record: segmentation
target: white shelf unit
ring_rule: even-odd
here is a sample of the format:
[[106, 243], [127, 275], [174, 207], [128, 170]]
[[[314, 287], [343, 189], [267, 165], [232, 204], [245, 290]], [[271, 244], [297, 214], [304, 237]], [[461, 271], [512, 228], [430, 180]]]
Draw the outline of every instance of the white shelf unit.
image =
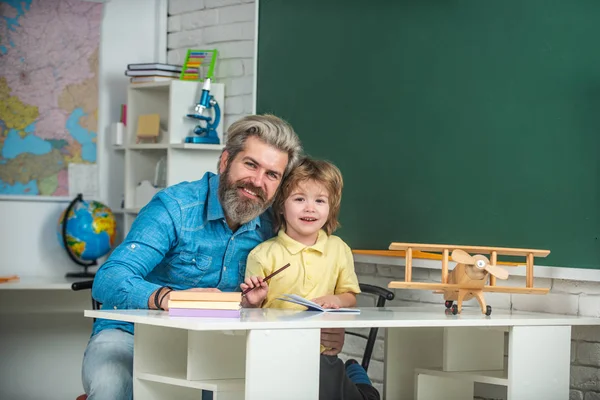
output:
[[[224, 101], [224, 85], [217, 83], [211, 84], [211, 95], [215, 97], [221, 109], [221, 121], [216, 129], [221, 143], [217, 145], [205, 144], [189, 144], [184, 142], [186, 137], [192, 135], [194, 127], [205, 123], [185, 116], [193, 111], [202, 93], [202, 83], [176, 80], [172, 81], [130, 84], [127, 90], [127, 124], [124, 134], [124, 144], [112, 148], [119, 154], [124, 154], [125, 168], [124, 207], [119, 210], [123, 215], [123, 238], [127, 235], [135, 218], [144, 204], [138, 204], [135, 197], [136, 188], [144, 179], [153, 183], [157, 164], [160, 159], [166, 158], [166, 187], [171, 186], [180, 182], [198, 180], [207, 172], [217, 172], [218, 159], [223, 148], [223, 117], [225, 112]], [[155, 143], [142, 142], [136, 143], [137, 122], [139, 116], [146, 114], [160, 114], [161, 133]]]
[[226, 331], [200, 332], [143, 325], [137, 325], [134, 348], [136, 359], [134, 363], [134, 391], [137, 397], [148, 399], [174, 398], [183, 399], [200, 399], [202, 390], [213, 391], [213, 400], [239, 400], [244, 399], [246, 358], [246, 345], [247, 335], [245, 331]]
[[[452, 399], [472, 399], [474, 395], [474, 384], [492, 385], [507, 388], [509, 384], [506, 355], [505, 338], [508, 329], [502, 328], [463, 328], [444, 328], [440, 337], [440, 347], [434, 351], [438, 354], [433, 358], [431, 366], [415, 368], [414, 375], [415, 399], [419, 400], [443, 398]], [[504, 389], [502, 394], [504, 398]]]

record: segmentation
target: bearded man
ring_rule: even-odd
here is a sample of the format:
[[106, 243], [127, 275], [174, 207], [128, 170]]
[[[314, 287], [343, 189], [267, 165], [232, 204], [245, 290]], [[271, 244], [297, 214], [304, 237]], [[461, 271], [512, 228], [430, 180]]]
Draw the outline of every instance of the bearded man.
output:
[[[274, 236], [269, 208], [282, 180], [298, 161], [302, 149], [298, 137], [289, 124], [273, 115], [254, 115], [243, 118], [232, 125], [228, 131], [226, 144], [218, 163], [219, 175], [208, 172], [198, 181], [181, 183], [162, 190], [139, 212], [128, 235], [96, 273], [91, 295], [102, 304], [102, 309], [167, 309], [171, 290], [209, 291], [238, 291], [244, 278], [247, 255], [258, 244]], [[132, 399], [133, 341], [133, 323], [96, 319], [84, 357], [82, 371], [83, 385], [89, 400]]]

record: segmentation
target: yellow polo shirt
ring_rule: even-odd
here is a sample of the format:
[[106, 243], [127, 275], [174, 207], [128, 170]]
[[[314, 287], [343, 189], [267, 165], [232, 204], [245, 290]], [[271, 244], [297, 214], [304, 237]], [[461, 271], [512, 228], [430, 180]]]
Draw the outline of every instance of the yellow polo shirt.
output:
[[341, 294], [351, 292], [356, 294], [360, 293], [358, 281], [354, 268], [353, 256], [350, 247], [338, 237], [332, 235], [328, 237], [324, 230], [319, 230], [318, 239], [314, 245], [308, 246], [298, 242], [289, 237], [284, 231], [280, 230], [277, 236], [262, 243], [252, 250], [248, 257], [245, 276], [255, 276], [264, 277], [290, 262], [290, 266], [272, 278], [268, 281], [269, 289], [263, 308], [281, 308], [305, 310], [305, 307], [276, 299], [284, 294], [295, 294], [310, 300], [324, 295]]

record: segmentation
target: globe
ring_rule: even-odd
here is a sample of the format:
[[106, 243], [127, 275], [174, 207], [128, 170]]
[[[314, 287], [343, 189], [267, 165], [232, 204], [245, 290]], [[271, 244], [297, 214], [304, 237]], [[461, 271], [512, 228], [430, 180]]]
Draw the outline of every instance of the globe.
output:
[[[63, 248], [68, 247], [67, 251], [72, 260], [85, 267], [87, 272], [87, 267], [95, 265], [97, 259], [107, 254], [114, 245], [116, 233], [116, 221], [111, 209], [103, 203], [96, 201], [84, 201], [80, 194], [58, 218], [57, 235], [59, 242]], [[65, 222], [65, 215], [67, 215], [66, 226], [63, 226]], [[63, 229], [66, 233], [66, 239], [63, 235]]]

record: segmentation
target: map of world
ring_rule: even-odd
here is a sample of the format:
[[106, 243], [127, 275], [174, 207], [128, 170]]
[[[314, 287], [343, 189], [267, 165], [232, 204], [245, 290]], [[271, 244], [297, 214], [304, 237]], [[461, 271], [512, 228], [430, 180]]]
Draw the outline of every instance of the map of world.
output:
[[0, 122], [0, 195], [68, 196], [68, 167], [70, 163], [96, 164], [97, 113], [98, 105], [98, 63], [102, 4], [77, 0], [0, 0]]

